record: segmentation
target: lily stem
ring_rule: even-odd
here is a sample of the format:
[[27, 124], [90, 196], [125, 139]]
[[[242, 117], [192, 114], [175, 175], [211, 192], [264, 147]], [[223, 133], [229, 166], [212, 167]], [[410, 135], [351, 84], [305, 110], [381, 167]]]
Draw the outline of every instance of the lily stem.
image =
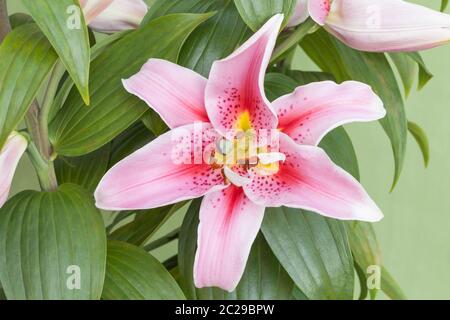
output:
[[49, 79], [42, 103], [39, 112], [39, 127], [40, 135], [45, 138], [45, 150], [41, 150], [44, 152], [43, 156], [49, 160], [52, 158], [52, 152], [51, 147], [48, 141], [48, 136], [49, 114], [55, 98], [61, 78], [65, 72], [65, 68], [61, 61], [62, 60], [58, 60], [55, 65]]
[[[48, 136], [48, 119], [49, 111], [54, 99], [58, 86], [59, 81], [64, 73], [63, 68], [58, 61], [54, 68], [47, 87], [41, 110], [36, 100], [33, 101], [26, 115], [25, 120], [28, 130], [29, 136], [29, 145], [27, 152], [33, 165], [34, 165], [42, 189], [48, 191], [54, 191], [57, 187], [57, 181], [53, 162], [50, 160], [52, 151]], [[4, 39], [11, 30], [6, 0], [0, 0], [0, 43]]]
[[295, 31], [291, 34], [283, 41], [276, 47], [271, 58], [271, 63], [278, 61], [283, 55], [285, 53], [291, 49], [295, 46], [308, 34], [316, 30], [317, 26], [315, 22], [309, 17], [305, 22], [299, 25]]
[[0, 0], [0, 44], [2, 41], [11, 30], [11, 26], [10, 26], [7, 8], [7, 5], [6, 0]]
[[28, 147], [27, 152], [31, 161], [33, 165], [36, 170], [38, 177], [42, 190], [48, 191], [52, 191], [56, 190], [57, 186], [57, 181], [55, 173], [54, 166], [53, 162], [43, 158], [41, 153], [38, 149], [35, 143], [30, 139]]

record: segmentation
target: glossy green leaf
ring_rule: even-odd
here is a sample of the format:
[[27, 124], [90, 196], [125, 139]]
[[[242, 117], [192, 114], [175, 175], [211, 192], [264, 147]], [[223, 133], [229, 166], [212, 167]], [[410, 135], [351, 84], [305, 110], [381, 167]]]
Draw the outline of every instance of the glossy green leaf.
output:
[[267, 73], [265, 77], [265, 92], [267, 97], [269, 101], [273, 101], [279, 97], [283, 95], [288, 94], [294, 91], [297, 86], [297, 82], [291, 78], [281, 73]]
[[170, 205], [163, 207], [140, 211], [133, 211], [136, 215], [132, 221], [119, 228], [112, 233], [109, 238], [114, 240], [118, 240], [130, 243], [139, 246], [143, 246], [175, 212], [183, 206], [183, 202], [175, 205]]
[[[347, 222], [348, 237], [355, 262], [360, 269], [362, 276], [364, 276], [364, 286], [366, 283], [368, 274], [367, 271], [370, 266], [381, 266], [381, 250], [372, 224], [371, 223], [356, 221]], [[372, 299], [374, 299], [378, 289], [370, 289], [370, 295]]]
[[317, 214], [296, 209], [282, 207], [280, 208], [267, 208], [262, 227], [262, 232], [274, 254], [302, 292], [310, 299], [353, 299], [354, 277], [353, 261], [344, 224], [340, 221], [323, 217]]
[[169, 129], [167, 125], [162, 119], [157, 112], [152, 109], [150, 109], [145, 113], [141, 119], [142, 122], [148, 130], [149, 130], [156, 136], [158, 136], [168, 131]]
[[141, 248], [123, 242], [115, 241], [109, 241], [108, 246], [105, 281], [102, 295], [102, 299], [109, 300], [183, 300], [185, 298], [179, 286], [170, 274], [158, 260]]
[[82, 100], [72, 90], [67, 98], [65, 103], [50, 125], [50, 138], [57, 153], [68, 156], [77, 156], [89, 153], [101, 147], [122, 132], [141, 117], [148, 110], [148, 106], [138, 98], [128, 93], [123, 87], [121, 79], [129, 77], [138, 72], [144, 63], [150, 58], [161, 58], [176, 61], [181, 46], [189, 34], [202, 22], [209, 18], [211, 14], [175, 14], [156, 19], [139, 29], [126, 35], [101, 53], [92, 63], [91, 82], [91, 108], [86, 108]]
[[[24, 191], [10, 199], [0, 211], [0, 277], [7, 299], [99, 299], [101, 295], [105, 272], [106, 254], [106, 237], [103, 222], [99, 211], [95, 207], [92, 196], [79, 186], [72, 184], [61, 185], [55, 192]], [[79, 287], [76, 283], [79, 278]]]
[[[70, 77], [66, 77], [64, 81], [60, 86], [57, 94], [52, 104], [50, 111], [49, 118], [50, 123], [61, 108], [73, 87], [74, 83]], [[106, 48], [110, 47], [113, 43], [117, 41], [125, 35], [129, 33], [129, 31], [125, 31], [121, 32], [118, 32], [103, 38], [94, 45], [91, 49], [91, 61], [98, 57]]]
[[322, 72], [305, 71], [293, 70], [286, 70], [285, 74], [296, 81], [297, 85], [305, 85], [313, 82], [330, 81], [335, 81], [334, 77], [331, 74]]
[[443, 12], [445, 11], [448, 5], [449, 1], [450, 0], [441, 0], [441, 4], [440, 11]]
[[197, 231], [199, 220], [198, 215], [201, 199], [194, 200], [189, 208], [182, 225], [179, 238], [179, 242], [178, 263], [182, 287], [187, 297], [191, 299], [196, 299], [246, 300], [288, 299], [292, 298], [293, 282], [277, 260], [261, 234], [257, 238], [252, 247], [245, 271], [235, 291], [230, 293], [218, 288], [208, 288], [196, 289], [193, 280], [193, 268], [196, 248], [197, 246]]
[[27, 24], [35, 22], [34, 21], [30, 15], [23, 13], [15, 13], [9, 16], [9, 17], [11, 28], [14, 29], [22, 25]]
[[87, 29], [81, 9], [78, 0], [23, 0], [22, 2], [48, 39], [64, 64], [77, 87], [85, 103], [89, 105], [89, 80], [90, 50], [89, 39]]
[[35, 24], [25, 24], [14, 29], [4, 40], [0, 46], [0, 84], [0, 148], [2, 147], [10, 133], [17, 127], [22, 120], [41, 86], [57, 60], [57, 55], [43, 34]]
[[417, 66], [414, 60], [412, 60], [409, 56], [404, 53], [398, 52], [390, 53], [389, 55], [394, 63], [398, 71], [404, 87], [405, 95], [407, 97], [409, 96], [415, 80], [416, 76], [416, 72]]
[[293, 13], [296, 5], [296, 0], [263, 0], [265, 1], [257, 0], [234, 0], [236, 6], [242, 18], [245, 22], [253, 31], [257, 31], [266, 21], [276, 14], [280, 13], [284, 13], [284, 20], [282, 28], [286, 25], [289, 19]]
[[83, 187], [87, 190], [92, 193], [94, 192], [98, 184], [108, 168], [110, 152], [110, 145], [107, 145], [102, 148], [84, 156], [73, 158], [59, 157], [55, 162], [55, 168], [57, 179], [59, 184], [68, 183], [72, 183], [77, 184]]
[[326, 135], [321, 141], [319, 146], [324, 149], [333, 162], [342, 168], [349, 173], [354, 177], [359, 180], [359, 168], [355, 151], [351, 140], [344, 128], [340, 127], [335, 129]]
[[111, 167], [115, 164], [129, 155], [140, 148], [152, 141], [155, 137], [146, 127], [142, 122], [137, 122], [113, 140], [112, 143], [110, 159], [109, 167]]
[[420, 126], [413, 122], [409, 121], [408, 122], [408, 130], [412, 135], [417, 143], [420, 149], [422, 154], [425, 167], [427, 167], [429, 162], [430, 150], [429, 142], [427, 136], [425, 132]]
[[400, 287], [395, 280], [384, 267], [382, 267], [381, 272], [381, 290], [389, 297], [394, 300], [405, 300], [407, 299], [405, 295]]
[[179, 63], [201, 74], [206, 77], [208, 77], [211, 66], [214, 61], [224, 58], [233, 52], [246, 37], [250, 33], [248, 28], [239, 15], [232, 0], [224, 1], [218, 1], [224, 3], [222, 8], [217, 11], [216, 15], [198, 28], [193, 33], [187, 40], [182, 49], [180, 54]]
[[224, 6], [224, 2], [229, 0], [156, 0], [150, 9], [148, 13], [141, 24], [144, 25], [156, 18], [164, 16], [169, 14], [180, 13], [202, 13], [215, 11], [220, 9]]
[[406, 55], [418, 64], [419, 68], [419, 77], [418, 88], [419, 90], [423, 88], [433, 77], [433, 75], [428, 69], [419, 52], [408, 52], [404, 54]]
[[353, 80], [360, 81], [369, 85], [381, 98], [387, 111], [386, 117], [380, 120], [380, 122], [388, 136], [390, 140], [394, 156], [395, 166], [394, 178], [392, 188], [394, 188], [400, 176], [404, 161], [406, 147], [407, 129], [407, 123], [403, 99], [394, 73], [386, 57], [383, 53], [370, 53], [358, 51], [348, 47], [344, 44], [323, 30], [318, 31], [305, 37], [301, 44], [302, 47], [311, 59], [324, 71], [333, 75], [338, 82], [349, 80]]

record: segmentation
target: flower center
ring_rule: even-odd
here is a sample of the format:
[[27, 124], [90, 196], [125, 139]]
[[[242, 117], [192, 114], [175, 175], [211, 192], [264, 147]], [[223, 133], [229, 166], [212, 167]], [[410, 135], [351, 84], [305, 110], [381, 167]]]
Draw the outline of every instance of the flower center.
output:
[[222, 168], [223, 174], [227, 181], [237, 186], [242, 186], [251, 181], [251, 176], [256, 175], [266, 176], [276, 174], [279, 170], [279, 162], [285, 160], [285, 156], [278, 152], [274, 152], [266, 145], [258, 145], [258, 137], [252, 126], [249, 113], [244, 111], [237, 119], [235, 125], [235, 131], [230, 139], [223, 138], [217, 141], [216, 143], [211, 165], [217, 168]]

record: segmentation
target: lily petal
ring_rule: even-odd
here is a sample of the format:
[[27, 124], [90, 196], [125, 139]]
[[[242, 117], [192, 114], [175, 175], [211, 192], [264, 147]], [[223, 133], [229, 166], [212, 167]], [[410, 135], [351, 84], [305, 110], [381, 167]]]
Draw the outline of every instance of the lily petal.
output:
[[264, 207], [252, 203], [245, 195], [241, 188], [231, 186], [224, 190], [206, 195], [203, 200], [200, 211], [200, 223], [198, 229], [198, 244], [194, 267], [194, 278], [195, 286], [199, 288], [215, 286], [231, 292], [235, 289], [244, 271], [251, 248], [260, 228], [264, 214]]
[[283, 14], [276, 14], [264, 26], [230, 56], [224, 59], [213, 63], [206, 89], [206, 108], [211, 122], [218, 131], [225, 137], [231, 130], [238, 129], [236, 125], [243, 117], [248, 120], [254, 130], [275, 128], [277, 124], [277, 117], [264, 93], [264, 75], [268, 65], [283, 18]]
[[93, 1], [94, 5], [93, 10], [89, 11], [87, 20], [89, 21], [89, 26], [93, 29], [99, 32], [109, 33], [138, 28], [148, 11], [148, 8], [146, 4], [143, 0], [103, 0], [97, 5], [94, 4], [99, 2], [98, 0], [88, 0], [87, 5]]
[[152, 108], [157, 112], [170, 128], [174, 128], [196, 122], [209, 122], [204, 103], [205, 88], [207, 80], [200, 75], [188, 69], [167, 61], [158, 59], [150, 59], [137, 74], [126, 80], [123, 80], [123, 84], [126, 90], [142, 99]]
[[333, 0], [330, 13], [326, 21], [326, 29], [349, 46], [360, 50], [377, 52], [392, 51], [415, 51], [427, 49], [450, 42], [450, 15], [438, 12], [422, 6], [400, 0]]
[[308, 8], [308, 0], [297, 0], [296, 6], [293, 14], [289, 20], [286, 26], [287, 27], [293, 27], [303, 22], [307, 19], [309, 15]]
[[337, 127], [344, 124], [358, 121], [363, 122], [376, 120], [384, 117], [386, 113], [381, 100], [372, 90], [371, 87], [362, 83], [353, 81], [349, 81], [339, 84], [329, 81], [325, 81], [310, 84], [299, 87], [292, 93], [281, 97], [274, 101], [272, 104], [278, 115], [279, 119], [279, 128], [297, 142], [301, 144], [317, 145], [328, 132]]
[[214, 169], [202, 159], [209, 147], [214, 146], [214, 141], [218, 138], [217, 134], [210, 124], [198, 124], [188, 125], [174, 129], [160, 136], [147, 145], [121, 161], [108, 171], [101, 181], [95, 193], [96, 204], [98, 208], [109, 210], [130, 210], [154, 208], [202, 196], [210, 192], [222, 189], [226, 186], [220, 169]]
[[86, 22], [88, 24], [96, 17], [108, 7], [115, 0], [79, 0], [80, 4], [83, 11]]
[[4, 146], [0, 152], [0, 208], [7, 200], [11, 185], [15, 171], [20, 160], [27, 147], [28, 143], [26, 138], [19, 134], [14, 131], [8, 138]]
[[257, 204], [268, 207], [286, 206], [314, 211], [325, 216], [343, 220], [379, 221], [383, 216], [380, 210], [355, 178], [333, 163], [322, 149], [317, 147], [297, 144], [285, 134], [280, 134], [280, 149], [286, 156], [286, 161], [280, 164], [279, 172], [270, 176], [255, 176], [253, 182], [243, 187], [249, 199]]
[[308, 8], [309, 14], [314, 21], [320, 25], [324, 25], [327, 18], [329, 14], [331, 5], [330, 2], [332, 0], [309, 0], [308, 3]]

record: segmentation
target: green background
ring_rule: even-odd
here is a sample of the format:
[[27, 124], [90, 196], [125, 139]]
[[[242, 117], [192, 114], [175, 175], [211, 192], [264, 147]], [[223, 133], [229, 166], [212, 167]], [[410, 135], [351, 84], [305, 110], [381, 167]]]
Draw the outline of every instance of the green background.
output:
[[[398, 281], [409, 299], [450, 299], [450, 196], [449, 192], [450, 176], [450, 163], [447, 159], [450, 155], [450, 128], [448, 124], [450, 117], [450, 45], [424, 52], [423, 57], [435, 77], [422, 91], [412, 93], [406, 102], [406, 106], [408, 118], [422, 126], [429, 136], [431, 148], [431, 160], [428, 169], [424, 169], [420, 151], [410, 135], [406, 159], [402, 175], [395, 191], [389, 193], [393, 175], [393, 159], [389, 143], [382, 129], [377, 123], [357, 124], [346, 126], [353, 140], [358, 156], [363, 184], [385, 214], [385, 218], [375, 225], [382, 248], [384, 264]], [[20, 165], [13, 183], [12, 195], [22, 190], [36, 187], [36, 178], [28, 160], [25, 156]], [[305, 70], [316, 70], [315, 66], [300, 52], [295, 61], [295, 67]], [[8, 0], [10, 12], [24, 11], [19, 0]], [[155, 254], [161, 259], [169, 256], [174, 252], [176, 243]], [[438, 0], [411, 1], [437, 9], [441, 6]], [[182, 217], [178, 215], [172, 219], [172, 224], [178, 223]]]

